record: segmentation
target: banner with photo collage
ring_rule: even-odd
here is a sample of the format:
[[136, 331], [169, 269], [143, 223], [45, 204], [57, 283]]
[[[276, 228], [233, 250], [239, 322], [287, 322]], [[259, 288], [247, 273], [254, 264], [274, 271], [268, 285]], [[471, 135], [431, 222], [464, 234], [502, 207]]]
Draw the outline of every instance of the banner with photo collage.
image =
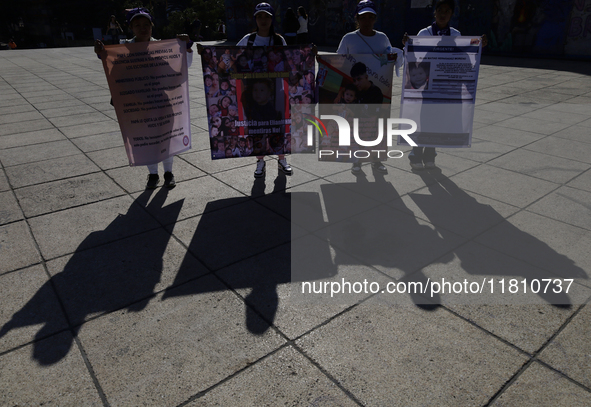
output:
[[[336, 120], [327, 119], [319, 122], [319, 160], [347, 162], [358, 161], [383, 160], [387, 159], [386, 154], [387, 141], [385, 136], [380, 144], [368, 148], [355, 141], [354, 137], [359, 136], [359, 140], [366, 141], [376, 140], [379, 133], [379, 118], [388, 119], [390, 115], [392, 88], [392, 80], [398, 54], [350, 54], [346, 55], [323, 55], [318, 57], [317, 93], [319, 116], [332, 115], [339, 116], [347, 121], [352, 135], [349, 145], [339, 145], [339, 126]], [[383, 150], [384, 154], [379, 154], [377, 150]]]
[[303, 134], [292, 134], [291, 127], [292, 111], [296, 105], [300, 109], [312, 111], [315, 105], [315, 60], [311, 45], [303, 46], [286, 46], [251, 47], [221, 46], [203, 47], [202, 62], [212, 160], [229, 158], [297, 153], [315, 153], [315, 148], [304, 143]]

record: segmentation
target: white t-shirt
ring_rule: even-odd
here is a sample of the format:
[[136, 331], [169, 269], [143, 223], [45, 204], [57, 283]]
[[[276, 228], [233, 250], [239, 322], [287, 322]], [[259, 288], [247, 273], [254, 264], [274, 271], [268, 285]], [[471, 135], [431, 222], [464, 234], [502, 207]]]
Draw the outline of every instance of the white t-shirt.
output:
[[[262, 37], [257, 34], [254, 41], [253, 46], [266, 46], [273, 45], [273, 41], [271, 36], [267, 37]], [[246, 46], [248, 45], [248, 41], [251, 34], [252, 33], [250, 33], [246, 35], [235, 45], [240, 46]], [[283, 37], [279, 35], [281, 37], [282, 43], [283, 44], [274, 44], [277, 45], [282, 45], [286, 46], [287, 45], [284, 38]]]
[[[418, 32], [417, 36], [434, 36], [432, 29], [432, 26], [425, 27], [427, 28], [422, 29]], [[461, 36], [460, 32], [456, 29], [452, 27], [450, 27], [450, 36]]]
[[363, 35], [357, 30], [346, 34], [342, 38], [337, 50], [337, 54], [369, 54], [374, 53], [378, 54], [393, 53], [397, 53], [396, 66], [396, 75], [400, 77], [399, 70], [403, 62], [403, 50], [391, 46], [389, 39], [383, 32], [375, 31], [374, 36], [367, 36]]
[[303, 33], [307, 33], [308, 31], [307, 27], [308, 21], [307, 19], [301, 16], [299, 16], [298, 19], [300, 26], [299, 30], [296, 32], [299, 34]]

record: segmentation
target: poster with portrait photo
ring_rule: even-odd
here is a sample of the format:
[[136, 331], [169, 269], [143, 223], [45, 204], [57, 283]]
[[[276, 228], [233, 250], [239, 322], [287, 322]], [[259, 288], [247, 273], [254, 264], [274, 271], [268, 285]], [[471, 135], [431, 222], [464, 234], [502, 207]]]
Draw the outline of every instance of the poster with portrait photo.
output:
[[[293, 106], [310, 110], [315, 106], [315, 90], [316, 82], [315, 59], [310, 45], [285, 47], [281, 46], [257, 47], [216, 46], [203, 48], [202, 61], [212, 159], [216, 159], [309, 152], [315, 152], [315, 147], [292, 142], [292, 114]], [[300, 134], [296, 134], [297, 140], [301, 140]]]
[[[325, 55], [317, 58], [319, 64], [316, 87], [316, 93], [319, 104], [319, 117], [326, 115], [334, 115], [344, 118], [348, 123], [351, 130], [358, 129], [359, 139], [366, 141], [375, 140], [379, 132], [379, 118], [386, 118], [390, 116], [390, 110], [393, 74], [396, 64], [397, 54], [350, 54], [348, 55]], [[318, 156], [320, 161], [339, 161], [350, 162], [355, 160], [364, 161], [370, 161], [374, 159], [374, 155], [363, 157], [356, 155], [356, 150], [368, 150], [352, 140], [349, 146], [339, 144], [339, 128], [335, 120], [325, 120], [319, 131], [319, 150], [324, 152]], [[371, 148], [385, 150], [386, 146], [385, 136], [381, 144]], [[383, 160], [387, 158], [385, 154], [376, 158]], [[357, 119], [357, 128], [354, 120]]]
[[[413, 120], [417, 125], [417, 130], [409, 136], [419, 147], [467, 148], [471, 146], [476, 93], [481, 52], [481, 37], [457, 36], [432, 37], [428, 36], [411, 36], [407, 42], [400, 112], [400, 118]], [[399, 136], [397, 145], [409, 145], [403, 138]]]

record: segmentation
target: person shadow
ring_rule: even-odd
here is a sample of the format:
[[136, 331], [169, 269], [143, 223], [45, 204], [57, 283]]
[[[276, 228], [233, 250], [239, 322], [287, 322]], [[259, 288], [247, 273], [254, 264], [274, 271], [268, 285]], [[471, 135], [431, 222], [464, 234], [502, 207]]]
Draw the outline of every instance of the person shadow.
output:
[[[454, 250], [454, 254], [459, 258], [462, 270], [471, 275], [477, 275], [506, 277], [505, 289], [508, 293], [508, 280], [514, 278], [520, 281], [527, 279], [526, 281], [548, 279], [588, 279], [587, 273], [566, 256], [557, 252], [544, 242], [516, 227], [502, 215], [489, 205], [481, 203], [460, 188], [450, 179], [442, 174], [440, 169], [419, 172], [430, 194], [412, 193], [408, 195], [421, 211], [434, 226], [444, 240], [459, 234], [473, 240], [469, 243]], [[572, 308], [572, 298], [564, 290], [560, 290], [552, 283], [547, 290], [544, 282], [537, 294], [544, 302], [562, 308]], [[493, 301], [501, 287], [497, 283], [494, 293], [488, 299]], [[530, 303], [537, 302], [534, 298], [525, 299]], [[520, 282], [519, 293], [523, 293], [523, 287]], [[526, 289], [531, 294], [531, 283]], [[497, 249], [509, 255], [500, 254]]]
[[[433, 263], [449, 263], [454, 257], [448, 253], [453, 246], [461, 243], [458, 238], [446, 240], [439, 235], [437, 231], [425, 223], [419, 222], [409, 209], [391, 206], [391, 202], [402, 202], [399, 194], [391, 183], [385, 180], [384, 175], [366, 165], [353, 183], [343, 183], [325, 184], [321, 187], [324, 204], [328, 219], [325, 237], [336, 250], [335, 265], [354, 265], [372, 267], [395, 282], [412, 282], [424, 287], [429, 283], [421, 268]], [[408, 290], [406, 293], [386, 294], [389, 298], [385, 298], [386, 303], [404, 303], [404, 298], [409, 296], [416, 306], [429, 311], [434, 310], [439, 306], [440, 300], [439, 295], [435, 294], [431, 297], [423, 295], [421, 291]], [[370, 182], [364, 172], [369, 168], [376, 182]]]
[[[145, 190], [129, 207], [127, 213], [119, 215], [103, 230], [90, 233], [81, 243], [60, 272], [52, 276], [13, 317], [0, 328], [0, 339], [14, 329], [28, 326], [44, 324], [36, 334], [32, 357], [42, 365], [56, 364], [67, 355], [83, 323], [90, 317], [120, 309], [138, 313], [145, 308], [153, 296], [155, 287], [159, 283], [163, 269], [163, 256], [168, 245], [171, 235], [163, 230], [148, 214], [146, 209], [153, 210], [162, 208], [169, 191], [162, 187], [149, 202], [153, 190]], [[55, 335], [48, 340], [41, 340], [65, 328], [64, 319], [56, 317], [56, 308], [47, 306], [55, 297], [55, 292], [63, 305], [71, 335]], [[139, 236], [123, 237], [129, 234], [128, 230], [138, 230], [137, 224], [154, 224], [154, 229]], [[177, 218], [185, 200], [180, 200], [166, 207], [171, 214], [175, 212]]]
[[[293, 283], [293, 252], [298, 253], [298, 234], [302, 233], [300, 227], [295, 225], [292, 217], [293, 207], [306, 207], [309, 214], [303, 221], [304, 225], [323, 225], [320, 198], [316, 192], [286, 192], [286, 176], [280, 172], [274, 181], [273, 193], [265, 194], [265, 178], [255, 178], [249, 197], [231, 198], [214, 201], [208, 203], [188, 246], [188, 252], [172, 284], [165, 290], [162, 300], [176, 297], [196, 295], [224, 290], [236, 291], [245, 300], [245, 325], [251, 334], [262, 335], [272, 326], [275, 320], [280, 300], [278, 289], [280, 285]], [[299, 276], [305, 279], [330, 277], [336, 275], [336, 268], [331, 259], [329, 244], [306, 246], [306, 255], [316, 259], [321, 272], [314, 275], [304, 272]], [[193, 257], [204, 264], [216, 278], [200, 279], [200, 284], [187, 284], [195, 280]]]

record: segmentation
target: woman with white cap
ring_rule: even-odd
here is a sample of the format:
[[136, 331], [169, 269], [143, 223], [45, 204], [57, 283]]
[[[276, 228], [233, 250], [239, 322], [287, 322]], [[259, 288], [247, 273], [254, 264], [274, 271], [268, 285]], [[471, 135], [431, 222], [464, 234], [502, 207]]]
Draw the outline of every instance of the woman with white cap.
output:
[[[396, 74], [399, 75], [398, 70], [402, 64], [403, 54], [402, 50], [392, 47], [387, 35], [374, 29], [377, 17], [377, 9], [373, 1], [369, 0], [361, 0], [356, 7], [355, 17], [358, 29], [343, 36], [337, 50], [337, 54], [382, 54], [397, 53], [396, 68]], [[377, 171], [383, 173], [387, 173], [387, 168], [379, 161], [372, 161], [372, 168]], [[352, 174], [359, 174], [361, 171], [361, 163], [357, 160], [353, 164], [351, 170]]]
[[[134, 35], [132, 39], [121, 40], [121, 43], [133, 43], [138, 42], [159, 41], [152, 37], [153, 18], [148, 9], [141, 7], [127, 10], [126, 20]], [[164, 169], [164, 186], [167, 188], [174, 188], [176, 184], [172, 170], [174, 155], [162, 161]], [[147, 182], [146, 189], [152, 189], [156, 188], [160, 180], [158, 173], [158, 163], [147, 165], [149, 173]], [[176, 36], [181, 40], [187, 42], [187, 46], [188, 58], [187, 57], [188, 66], [190, 66], [192, 61], [192, 51], [191, 47], [193, 43], [187, 34], [180, 34]], [[105, 49], [103, 43], [99, 40], [95, 40], [95, 51], [100, 59], [100, 53]]]
[[[461, 32], [449, 25], [455, 9], [455, 0], [434, 0], [433, 3], [435, 21], [429, 26], [419, 31], [416, 36], [460, 36]], [[413, 170], [430, 169], [436, 168], [435, 159], [437, 155], [435, 147], [424, 147], [414, 147], [408, 157], [410, 162], [410, 165]], [[402, 38], [402, 42], [405, 46], [409, 38], [406, 32]], [[487, 44], [487, 38], [484, 34], [482, 37], [482, 45], [484, 48]], [[410, 72], [411, 66], [409, 66], [409, 77], [411, 76]], [[416, 70], [420, 73], [420, 67]]]
[[[258, 4], [255, 8], [254, 16], [256, 23], [256, 31], [246, 35], [237, 43], [237, 46], [275, 46], [287, 45], [283, 37], [276, 33], [274, 29], [273, 20], [275, 12], [271, 5], [263, 2]], [[287, 175], [293, 175], [293, 170], [287, 162], [284, 154], [278, 155], [278, 169]], [[265, 173], [265, 163], [264, 156], [257, 156], [257, 166], [253, 176], [257, 178], [263, 177]]]

